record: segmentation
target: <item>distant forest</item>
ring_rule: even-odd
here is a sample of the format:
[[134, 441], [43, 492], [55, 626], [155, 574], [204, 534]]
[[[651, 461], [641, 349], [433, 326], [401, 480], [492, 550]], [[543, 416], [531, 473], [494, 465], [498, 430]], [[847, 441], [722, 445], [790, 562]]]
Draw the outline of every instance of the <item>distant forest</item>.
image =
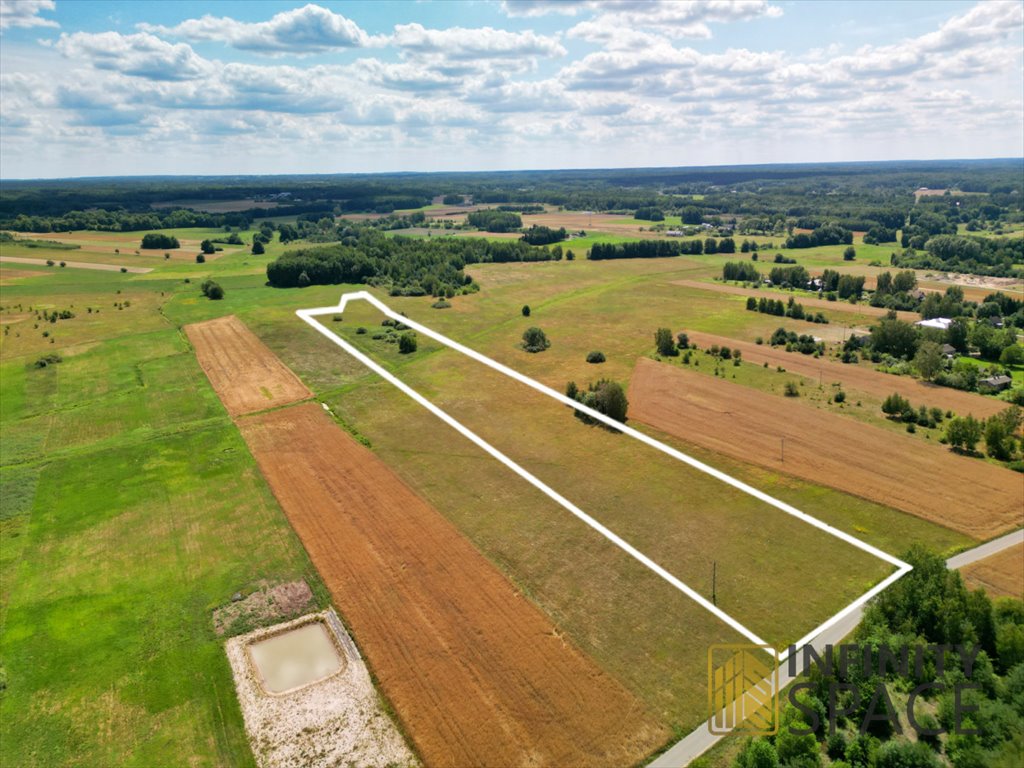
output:
[[[463, 173], [247, 177], [156, 177], [4, 182], [0, 195], [0, 229], [22, 232], [72, 231], [77, 230], [142, 231], [199, 226], [245, 228], [264, 216], [298, 217], [281, 238], [336, 242], [346, 237], [336, 219], [355, 212], [389, 214], [383, 226], [392, 230], [423, 225], [423, 214], [395, 213], [425, 207], [439, 198], [492, 207], [469, 215], [469, 223], [492, 232], [522, 231], [521, 213], [536, 212], [541, 204], [569, 209], [637, 215], [664, 228], [667, 216], [679, 216], [683, 226], [708, 225], [726, 234], [775, 236], [792, 248], [851, 243], [852, 232], [867, 232], [866, 242], [894, 244], [894, 264], [1004, 276], [1021, 272], [1022, 257], [1019, 238], [993, 242], [957, 236], [960, 225], [969, 231], [994, 231], [1024, 221], [1024, 159], [999, 160], [734, 166], [690, 168], [578, 170]], [[253, 200], [251, 209], [228, 213], [208, 213], [174, 206], [177, 201], [226, 201]], [[564, 237], [560, 231], [535, 228], [525, 230], [526, 245], [544, 246]], [[593, 253], [590, 258], [627, 258], [651, 255], [624, 247]], [[949, 193], [915, 197], [921, 186]]]

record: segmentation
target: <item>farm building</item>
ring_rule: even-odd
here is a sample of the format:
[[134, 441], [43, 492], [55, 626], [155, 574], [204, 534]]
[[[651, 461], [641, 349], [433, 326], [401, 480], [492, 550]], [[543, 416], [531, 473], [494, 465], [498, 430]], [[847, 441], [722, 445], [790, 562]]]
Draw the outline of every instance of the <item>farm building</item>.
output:
[[958, 353], [956, 349], [950, 344], [947, 343], [942, 345], [941, 350], [944, 357], [948, 359], [952, 359], [956, 357]]
[[915, 325], [925, 328], [934, 328], [942, 330], [947, 330], [952, 322], [952, 319], [939, 317], [926, 320], [922, 320], [915, 323]]
[[995, 375], [978, 381], [978, 388], [980, 392], [991, 393], [999, 392], [1011, 386], [1012, 380], [1010, 376], [1006, 375]]

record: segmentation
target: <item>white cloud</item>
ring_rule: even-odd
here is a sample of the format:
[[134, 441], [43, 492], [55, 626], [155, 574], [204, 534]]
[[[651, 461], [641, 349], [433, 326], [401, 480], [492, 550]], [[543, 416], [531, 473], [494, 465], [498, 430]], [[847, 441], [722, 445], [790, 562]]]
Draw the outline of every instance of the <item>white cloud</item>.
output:
[[60, 27], [56, 21], [44, 18], [39, 15], [42, 11], [54, 11], [56, 6], [55, 0], [0, 0], [0, 30], [9, 28]]
[[117, 71], [124, 74], [156, 80], [184, 80], [198, 78], [210, 73], [211, 65], [184, 43], [172, 44], [146, 32], [124, 35], [117, 32], [92, 33], [76, 32], [72, 34], [62, 34], [55, 47], [67, 58], [87, 62], [98, 69]]
[[564, 56], [566, 51], [556, 38], [539, 35], [531, 31], [513, 32], [486, 27], [474, 29], [455, 27], [444, 29], [428, 29], [417, 23], [396, 25], [394, 34], [391, 39], [392, 44], [408, 52], [416, 54], [439, 54], [452, 59], [507, 58], [540, 56], [549, 57]]
[[591, 0], [502, 0], [501, 8], [509, 17], [538, 17], [553, 14], [572, 16], [585, 9], [593, 8], [594, 4]]
[[368, 47], [383, 44], [386, 39], [369, 35], [354, 22], [342, 15], [317, 5], [309, 4], [300, 8], [275, 14], [269, 21], [253, 23], [241, 22], [231, 18], [206, 15], [198, 19], [190, 19], [172, 27], [144, 24], [138, 25], [141, 30], [169, 36], [197, 40], [223, 42], [238, 49], [274, 55], [283, 53], [310, 54], [339, 49]]

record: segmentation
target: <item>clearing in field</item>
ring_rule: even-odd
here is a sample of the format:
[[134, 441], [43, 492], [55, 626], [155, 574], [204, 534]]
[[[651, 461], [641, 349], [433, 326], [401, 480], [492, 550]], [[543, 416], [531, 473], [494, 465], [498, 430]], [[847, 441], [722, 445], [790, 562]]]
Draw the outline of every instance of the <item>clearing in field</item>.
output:
[[961, 573], [968, 587], [983, 588], [992, 597], [1006, 596], [1024, 600], [1024, 542], [962, 568]]
[[562, 637], [549, 620], [508, 582], [446, 519], [405, 485], [380, 459], [340, 429], [318, 404], [308, 403], [238, 419], [238, 424], [254, 456], [367, 657], [370, 666], [426, 763], [441, 765], [618, 765], [635, 763], [667, 740], [668, 733], [637, 699]]
[[681, 440], [886, 504], [984, 541], [1021, 525], [1024, 502], [1020, 477], [1012, 471], [953, 454], [941, 446], [921, 445], [918, 441], [789, 400], [648, 359], [640, 359], [631, 381], [629, 396], [631, 417]]
[[236, 416], [303, 400], [312, 396], [307, 387], [234, 315], [186, 326], [185, 330], [195, 349], [198, 360], [230, 414]]
[[356, 765], [367, 768], [406, 767], [418, 764], [379, 700], [361, 656], [333, 611], [323, 611], [230, 639], [225, 646], [249, 738], [259, 768], [304, 768], [309, 765]]

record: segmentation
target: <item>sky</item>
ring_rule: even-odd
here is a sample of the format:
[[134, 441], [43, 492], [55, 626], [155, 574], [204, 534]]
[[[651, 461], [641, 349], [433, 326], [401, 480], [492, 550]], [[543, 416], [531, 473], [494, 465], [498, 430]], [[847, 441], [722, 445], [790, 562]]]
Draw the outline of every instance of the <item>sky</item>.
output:
[[667, 166], [906, 159], [1017, 157], [1024, 156], [1024, 3], [1020, 0], [823, 2], [776, 0], [495, 0], [424, 2], [302, 2], [0, 0], [0, 179], [162, 174], [269, 174]]

